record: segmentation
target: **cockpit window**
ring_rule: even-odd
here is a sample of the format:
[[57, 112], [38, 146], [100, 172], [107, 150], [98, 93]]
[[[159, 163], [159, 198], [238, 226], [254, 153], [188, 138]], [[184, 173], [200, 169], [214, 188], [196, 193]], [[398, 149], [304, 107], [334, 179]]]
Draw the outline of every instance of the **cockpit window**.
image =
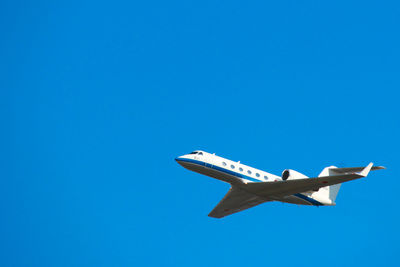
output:
[[193, 154], [203, 155], [203, 153], [198, 151], [194, 151], [190, 153], [188, 153], [190, 154], [188, 155]]

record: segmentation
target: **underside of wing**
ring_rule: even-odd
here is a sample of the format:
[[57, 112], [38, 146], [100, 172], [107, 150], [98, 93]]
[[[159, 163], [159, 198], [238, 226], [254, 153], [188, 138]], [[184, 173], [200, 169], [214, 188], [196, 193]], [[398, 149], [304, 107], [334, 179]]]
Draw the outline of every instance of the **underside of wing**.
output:
[[236, 187], [232, 187], [225, 196], [211, 212], [208, 216], [216, 218], [221, 218], [227, 216], [255, 206], [265, 202], [268, 200], [248, 192]]
[[352, 174], [341, 175], [331, 176], [325, 176], [314, 178], [310, 178], [291, 180], [272, 182], [251, 183], [244, 185], [245, 190], [261, 197], [278, 197], [287, 196], [299, 193], [302, 193], [310, 191], [317, 191], [323, 187], [337, 184], [356, 179], [363, 177], [365, 176], [361, 174], [354, 173]]

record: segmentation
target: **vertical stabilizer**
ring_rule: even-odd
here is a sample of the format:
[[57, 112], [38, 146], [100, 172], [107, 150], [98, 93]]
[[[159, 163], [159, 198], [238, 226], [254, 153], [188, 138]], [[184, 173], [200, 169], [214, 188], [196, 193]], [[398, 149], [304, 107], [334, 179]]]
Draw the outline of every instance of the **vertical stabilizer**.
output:
[[341, 186], [341, 184], [337, 184], [335, 185], [329, 186], [329, 198], [334, 204], [335, 202], [335, 201]]
[[[344, 174], [356, 174], [362, 177], [366, 177], [371, 170], [377, 170], [385, 168], [381, 166], [377, 166], [373, 167], [373, 163], [371, 162], [365, 167], [340, 168], [334, 167], [336, 166], [331, 166], [324, 168], [322, 172], [320, 173], [318, 177], [327, 176], [332, 176]], [[333, 205], [335, 205], [335, 201], [338, 193], [340, 189], [341, 184], [335, 184], [337, 185], [328, 186], [320, 188], [317, 192], [313, 193], [314, 197], [329, 201]]]
[[[341, 184], [335, 184], [337, 185], [328, 186], [320, 188], [317, 192], [313, 193], [313, 196], [331, 201], [332, 204], [335, 205], [335, 201], [341, 186]], [[338, 175], [331, 170], [338, 168], [334, 166], [329, 166], [329, 167], [324, 168], [322, 172], [318, 175], [318, 177], [327, 176]]]

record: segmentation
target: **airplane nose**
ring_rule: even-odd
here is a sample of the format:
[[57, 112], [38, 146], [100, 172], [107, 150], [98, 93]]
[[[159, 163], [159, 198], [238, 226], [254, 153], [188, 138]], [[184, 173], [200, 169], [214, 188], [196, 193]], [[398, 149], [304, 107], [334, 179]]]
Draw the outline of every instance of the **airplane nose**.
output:
[[175, 160], [177, 163], [183, 166], [182, 164], [184, 163], [182, 156], [178, 157], [176, 157]]

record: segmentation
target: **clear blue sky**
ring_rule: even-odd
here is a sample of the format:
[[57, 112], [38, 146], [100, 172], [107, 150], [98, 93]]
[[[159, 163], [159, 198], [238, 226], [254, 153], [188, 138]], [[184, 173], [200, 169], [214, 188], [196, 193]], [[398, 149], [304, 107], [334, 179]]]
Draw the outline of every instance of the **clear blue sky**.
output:
[[[400, 7], [397, 1], [342, 1], [318, 2], [278, 1], [278, 3], [225, 1], [64, 1], [2, 1], [0, 11], [1, 38], [0, 47], [1, 160], [0, 199], [0, 266], [361, 266], [398, 266], [400, 216], [398, 198], [400, 183], [399, 163]], [[362, 166], [371, 162], [387, 166], [387, 170], [372, 173], [368, 178], [344, 184], [339, 194], [336, 207], [314, 207], [269, 203], [220, 220], [206, 217], [230, 187], [222, 182], [185, 170], [174, 161], [175, 157], [196, 149], [202, 149], [279, 175], [287, 167], [315, 177], [325, 166]]]

